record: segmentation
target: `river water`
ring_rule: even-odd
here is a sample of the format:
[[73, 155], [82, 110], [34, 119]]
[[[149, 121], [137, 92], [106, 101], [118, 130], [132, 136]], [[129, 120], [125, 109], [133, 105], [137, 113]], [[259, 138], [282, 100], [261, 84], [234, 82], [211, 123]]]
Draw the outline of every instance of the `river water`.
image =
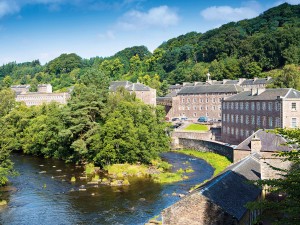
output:
[[[150, 180], [140, 178], [130, 179], [130, 185], [121, 187], [113, 187], [101, 185], [97, 186], [92, 184], [88, 185], [86, 180], [82, 180], [78, 179], [82, 174], [83, 168], [70, 164], [66, 164], [58, 160], [37, 158], [37, 157], [15, 154], [11, 157], [15, 164], [15, 169], [19, 172], [19, 176], [11, 177], [11, 190], [5, 193], [4, 197], [8, 202], [8, 206], [0, 210], [0, 224], [7, 225], [42, 225], [53, 224], [57, 225], [74, 224], [114, 224], [119, 225], [143, 224], [160, 213], [160, 211], [179, 200], [178, 194], [186, 194], [191, 187], [209, 178], [213, 175], [213, 168], [203, 160], [177, 153], [169, 152], [162, 155], [164, 159], [173, 165], [173, 170], [184, 169], [191, 166], [195, 172], [187, 174], [190, 179], [172, 184], [161, 185], [154, 183]], [[72, 175], [77, 178], [75, 183], [70, 182]], [[87, 191], [80, 191], [83, 187]]]

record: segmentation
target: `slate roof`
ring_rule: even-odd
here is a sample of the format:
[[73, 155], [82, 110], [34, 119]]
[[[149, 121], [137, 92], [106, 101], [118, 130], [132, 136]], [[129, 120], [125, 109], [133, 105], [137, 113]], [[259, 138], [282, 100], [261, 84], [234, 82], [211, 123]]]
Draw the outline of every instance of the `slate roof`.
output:
[[290, 88], [278, 88], [276, 89], [267, 89], [258, 95], [251, 95], [251, 91], [245, 91], [235, 95], [225, 98], [224, 101], [242, 101], [269, 100], [276, 100], [278, 96], [282, 97], [283, 98], [300, 98], [300, 92], [294, 89]]
[[271, 78], [258, 78], [254, 79], [247, 79], [243, 81], [240, 85], [251, 85], [264, 84], [268, 84], [273, 82], [273, 79]]
[[288, 142], [285, 138], [278, 134], [273, 133], [266, 130], [259, 130], [247, 138], [236, 147], [235, 150], [242, 150], [251, 151], [251, 140], [252, 140], [254, 136], [260, 139], [261, 141], [262, 148], [260, 151], [266, 152], [285, 151], [289, 151], [293, 149], [291, 145], [284, 145]]
[[200, 193], [206, 197], [212, 202], [220, 207], [226, 212], [240, 220], [247, 211], [246, 204], [251, 201], [255, 201], [261, 193], [261, 189], [254, 185], [249, 182], [250, 180], [254, 181], [260, 179], [260, 165], [257, 154], [253, 155], [250, 155], [242, 160], [228, 167], [223, 173], [209, 181], [200, 188]]
[[240, 86], [236, 85], [221, 85], [215, 84], [217, 85], [204, 85], [190, 86], [186, 86], [181, 89], [178, 93], [178, 95], [191, 94], [210, 93], [225, 93], [240, 92], [243, 90]]
[[178, 89], [182, 88], [182, 85], [171, 85], [170, 84], [169, 89]]
[[151, 89], [151, 88], [143, 84], [139, 83], [132, 83], [128, 81], [113, 81], [115, 82], [111, 82], [110, 85], [109, 90], [111, 91], [115, 91], [120, 87], [124, 87], [126, 90], [131, 91], [150, 91]]
[[239, 82], [239, 80], [227, 80], [223, 83], [226, 84], [238, 84]]

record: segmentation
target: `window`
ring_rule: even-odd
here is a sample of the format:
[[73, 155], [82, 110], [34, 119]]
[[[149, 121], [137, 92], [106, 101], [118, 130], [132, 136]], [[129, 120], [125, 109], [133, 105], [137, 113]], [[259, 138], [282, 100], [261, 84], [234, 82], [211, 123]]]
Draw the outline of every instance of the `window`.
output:
[[215, 103], [215, 98], [213, 98], [213, 102]]
[[231, 128], [231, 134], [234, 135], [234, 128]]
[[190, 102], [190, 98], [189, 99], [188, 97], [187, 102]]
[[255, 116], [252, 115], [251, 118], [251, 124], [254, 125], [255, 123]]
[[263, 116], [262, 119], [262, 124], [265, 129], [266, 126], [266, 116]]
[[251, 110], [253, 111], [255, 108], [255, 103], [253, 102], [251, 102]]
[[188, 105], [187, 110], [190, 110], [190, 107]]
[[196, 102], [196, 98], [193, 98], [193, 102], [195, 103]]
[[230, 122], [230, 116], [231, 115], [227, 114], [227, 121]]
[[230, 129], [231, 128], [227, 127], [227, 133], [230, 134]]
[[264, 102], [262, 102], [262, 110], [264, 110], [265, 112], [266, 108], [266, 103]]
[[234, 104], [235, 103], [231, 102], [231, 109], [234, 109]]
[[219, 98], [219, 102], [223, 101], [222, 100], [222, 98]]
[[231, 103], [227, 102], [226, 105], [227, 105], [227, 109], [229, 109], [229, 104]]
[[227, 115], [223, 114], [223, 121], [226, 122], [226, 116]]
[[237, 139], [239, 135], [239, 131], [237, 127], [235, 133], [236, 137]]
[[197, 113], [194, 113], [194, 117], [197, 117]]
[[243, 137], [244, 135], [244, 130], [242, 128], [240, 131], [240, 136]]
[[294, 111], [296, 111], [296, 103], [294, 101], [291, 105], [291, 109]]
[[297, 118], [292, 118], [291, 121], [291, 126], [292, 128], [296, 128], [297, 126]]
[[182, 97], [182, 103], [186, 102], [185, 101], [184, 97], [183, 99]]
[[203, 110], [203, 107], [201, 105], [200, 110]]
[[227, 134], [226, 133], [226, 127], [224, 125], [223, 129], [223, 133]]
[[269, 102], [268, 105], [268, 110], [271, 111], [272, 111], [273, 106], [272, 102]]
[[237, 101], [235, 104], [235, 109], [238, 109], [239, 105], [239, 103]]
[[275, 122], [275, 127], [280, 127], [280, 118], [278, 117], [276, 117]]
[[257, 102], [256, 104], [256, 108], [259, 112], [260, 108], [260, 102]]
[[207, 104], [209, 101], [209, 99], [207, 97], [206, 100]]
[[250, 116], [246, 115], [246, 120], [245, 118], [246, 122], [245, 120], [246, 124], [249, 124], [249, 117]]
[[246, 137], [249, 137], [249, 130], [246, 130], [245, 133]]
[[200, 100], [201, 104], [203, 101], [202, 97]]
[[257, 116], [257, 126], [260, 126], [260, 116]]
[[280, 106], [278, 102], [276, 102], [275, 105], [275, 110], [278, 111], [279, 111], [279, 108]]
[[222, 105], [223, 109], [227, 108], [226, 107], [226, 105], [224, 101]]
[[273, 126], [273, 118], [271, 117], [269, 117], [269, 127], [272, 128]]
[[208, 110], [208, 106], [206, 106], [206, 110]]
[[194, 106], [194, 110], [197, 110], [197, 106]]
[[239, 121], [239, 117], [240, 116], [236, 115], [236, 123], [240, 122]]
[[233, 124], [234, 120], [234, 115], [231, 115], [231, 121]]
[[249, 103], [247, 101], [245, 104], [245, 109], [248, 110], [249, 108]]
[[214, 106], [213, 105], [212, 110], [216, 110], [216, 107]]
[[240, 109], [243, 110], [243, 102], [240, 102]]

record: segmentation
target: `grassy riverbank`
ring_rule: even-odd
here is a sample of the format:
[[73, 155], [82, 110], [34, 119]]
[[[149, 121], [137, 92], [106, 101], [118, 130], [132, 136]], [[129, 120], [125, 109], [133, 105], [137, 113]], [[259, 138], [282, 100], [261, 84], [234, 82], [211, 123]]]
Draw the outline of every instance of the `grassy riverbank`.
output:
[[210, 164], [215, 170], [213, 176], [215, 176], [221, 172], [232, 163], [225, 157], [215, 153], [209, 152], [202, 152], [195, 150], [185, 149], [183, 150], [179, 150], [175, 151], [177, 152], [203, 159], [204, 160]]
[[188, 125], [185, 129], [184, 127], [184, 130], [191, 131], [198, 131], [205, 132], [209, 130], [209, 127], [207, 125], [197, 124], [192, 124]]

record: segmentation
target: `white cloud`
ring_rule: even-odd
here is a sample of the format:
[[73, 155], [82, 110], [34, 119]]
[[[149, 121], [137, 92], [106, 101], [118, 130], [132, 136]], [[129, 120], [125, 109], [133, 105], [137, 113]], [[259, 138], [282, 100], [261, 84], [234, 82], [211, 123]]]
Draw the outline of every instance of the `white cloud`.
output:
[[2, 1], [0, 0], [0, 18], [8, 14], [12, 14], [19, 11], [20, 9], [19, 4], [17, 4], [17, 2], [10, 0], [12, 1]]
[[167, 6], [160, 6], [158, 7], [152, 8], [145, 12], [134, 10], [127, 12], [121, 19], [118, 24], [119, 27], [126, 30], [136, 29], [140, 29], [152, 26], [162, 27], [166, 27], [173, 26], [177, 24], [179, 20], [179, 17], [174, 9], [172, 9]]
[[239, 21], [239, 20], [252, 18], [258, 16], [260, 12], [258, 9], [259, 6], [257, 4], [256, 7], [253, 3], [253, 7], [248, 6], [235, 8], [228, 6], [215, 6], [204, 9], [200, 14], [205, 20], [214, 21], [225, 21], [223, 22]]
[[98, 37], [102, 39], [104, 39], [115, 40], [116, 38], [114, 31], [110, 30], [107, 31], [103, 34], [99, 34]]

